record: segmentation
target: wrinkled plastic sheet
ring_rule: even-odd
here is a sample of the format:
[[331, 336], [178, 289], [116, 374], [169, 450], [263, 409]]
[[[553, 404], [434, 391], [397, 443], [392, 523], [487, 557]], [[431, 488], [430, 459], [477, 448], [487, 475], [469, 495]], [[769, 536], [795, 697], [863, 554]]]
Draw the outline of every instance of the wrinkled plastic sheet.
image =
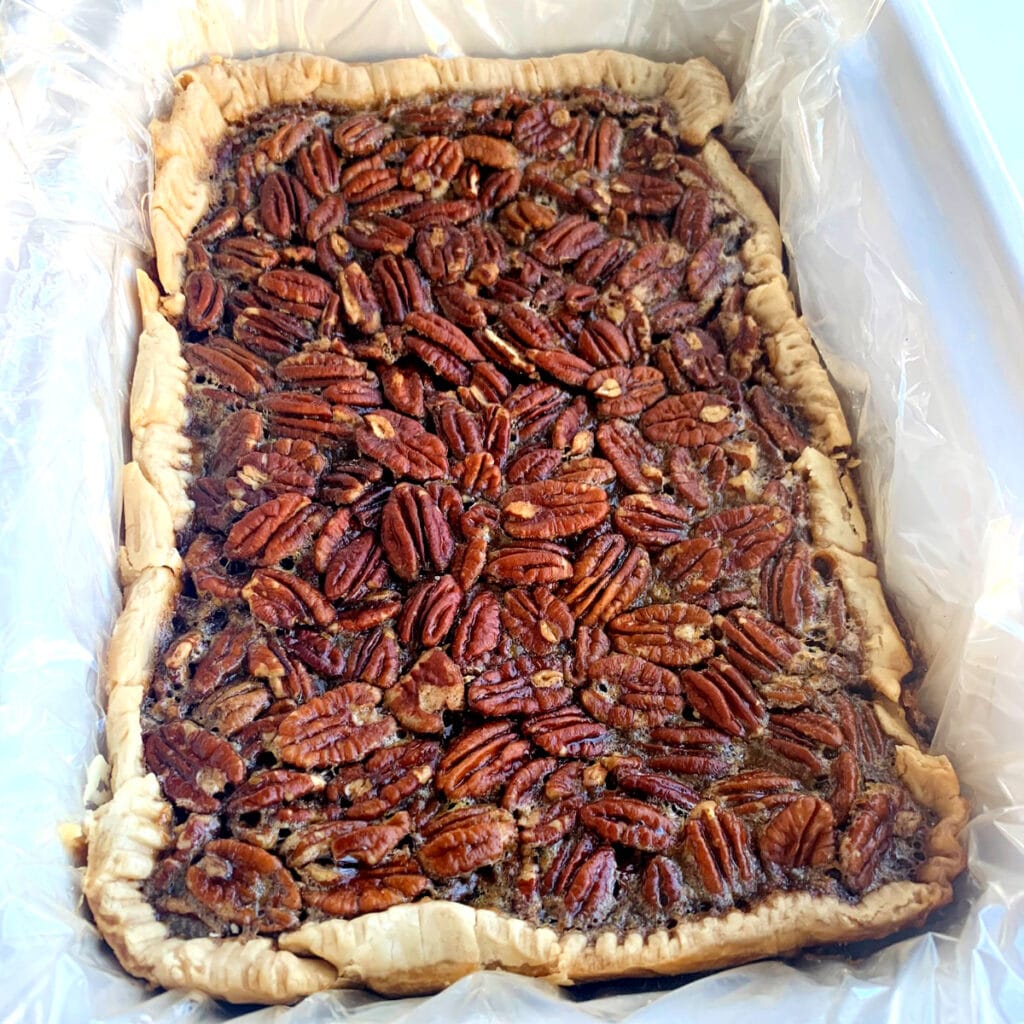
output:
[[[203, 3], [0, 0], [3, 78], [0, 82], [0, 337], [0, 651], [0, 1012], [4, 1021], [245, 1021], [622, 1020], [650, 1024], [679, 1020], [981, 1021], [1024, 1020], [1024, 789], [1022, 432], [1021, 288], [1002, 255], [999, 211], [986, 208], [976, 154], [959, 152], [931, 83], [951, 79], [940, 51], [913, 39], [900, 0], [693, 0], [523, 0], [364, 0], [342, 3]], [[951, 756], [978, 812], [969, 830], [970, 867], [953, 906], [898, 942], [741, 967], [693, 979], [604, 985], [567, 992], [498, 972], [471, 976], [434, 998], [385, 1001], [363, 992], [327, 992], [290, 1009], [231, 1008], [184, 992], [154, 993], [122, 973], [82, 907], [79, 878], [57, 836], [58, 823], [80, 818], [86, 767], [103, 743], [100, 686], [104, 648], [118, 609], [119, 468], [125, 457], [126, 401], [138, 321], [131, 274], [149, 259], [144, 213], [151, 172], [146, 122], [167, 109], [173, 72], [214, 52], [241, 56], [294, 47], [359, 61], [420, 53], [525, 56], [602, 46], [673, 61], [704, 54], [724, 68], [737, 95], [736, 115], [727, 133], [779, 210], [802, 306], [845, 401], [863, 462], [861, 481], [889, 591], [930, 665], [919, 695], [936, 722], [935, 749]]]

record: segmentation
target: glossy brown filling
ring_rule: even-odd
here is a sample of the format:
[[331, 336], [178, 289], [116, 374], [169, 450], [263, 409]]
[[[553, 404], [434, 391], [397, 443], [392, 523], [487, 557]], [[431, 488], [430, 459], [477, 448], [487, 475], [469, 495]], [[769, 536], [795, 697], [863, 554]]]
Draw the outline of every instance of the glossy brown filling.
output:
[[359, 915], [423, 897], [456, 900], [562, 928], [655, 930], [693, 915], [753, 904], [773, 890], [805, 890], [853, 899], [885, 882], [913, 877], [930, 819], [894, 778], [892, 743], [882, 735], [861, 676], [860, 638], [846, 619], [842, 590], [811, 546], [805, 485], [791, 465], [808, 440], [769, 370], [758, 325], [745, 313], [740, 248], [749, 231], [658, 105], [588, 88], [561, 97], [463, 96], [370, 112], [278, 110], [238, 130], [217, 158], [217, 207], [191, 236], [181, 331], [191, 372], [189, 435], [195, 443], [194, 521], [184, 537], [185, 583], [144, 709], [145, 756], [174, 809], [174, 839], [146, 888], [177, 935], [275, 933], [321, 917]]

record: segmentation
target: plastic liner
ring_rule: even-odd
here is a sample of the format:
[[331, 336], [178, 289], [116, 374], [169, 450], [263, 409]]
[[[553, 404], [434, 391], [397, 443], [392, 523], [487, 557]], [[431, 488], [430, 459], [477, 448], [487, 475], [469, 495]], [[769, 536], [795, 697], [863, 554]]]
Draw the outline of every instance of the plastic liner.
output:
[[[0, 337], [0, 650], [0, 1014], [4, 1021], [359, 1021], [510, 1020], [663, 1022], [680, 1020], [979, 1021], [1024, 1020], [1024, 744], [1024, 611], [1024, 488], [1020, 281], [1013, 279], [997, 212], [987, 209], [973, 176], [974, 154], [961, 152], [930, 84], [942, 51], [908, 28], [907, 5], [849, 0], [472, 0], [185, 4], [0, 0], [0, 127]], [[360, 60], [421, 53], [526, 56], [601, 46], [674, 61], [703, 53], [722, 66], [737, 93], [736, 114], [726, 133], [779, 209], [804, 312], [844, 396], [862, 460], [861, 482], [889, 592], [929, 664], [919, 699], [938, 722], [934, 749], [950, 754], [978, 813], [970, 829], [970, 869], [957, 902], [922, 931], [888, 945], [751, 965], [685, 981], [634, 982], [566, 991], [497, 972], [471, 976], [434, 998], [384, 1001], [363, 992], [327, 992], [290, 1009], [230, 1008], [188, 993], [153, 993], [123, 974], [89, 922], [57, 826], [80, 817], [87, 767], [103, 743], [99, 693], [104, 649], [120, 600], [115, 571], [127, 392], [138, 322], [130, 276], [149, 259], [144, 214], [149, 181], [148, 119], [167, 108], [173, 71], [212, 52], [242, 56], [297, 47]]]

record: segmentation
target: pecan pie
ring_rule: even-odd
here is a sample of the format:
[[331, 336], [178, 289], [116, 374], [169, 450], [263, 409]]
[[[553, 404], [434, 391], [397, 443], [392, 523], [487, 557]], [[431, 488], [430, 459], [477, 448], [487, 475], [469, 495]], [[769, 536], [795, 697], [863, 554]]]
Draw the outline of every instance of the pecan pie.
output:
[[235, 1001], [285, 1001], [330, 986], [366, 985], [385, 993], [432, 991], [483, 965], [570, 981], [688, 971], [897, 931], [950, 899], [967, 811], [947, 760], [925, 754], [907, 723], [901, 681], [912, 665], [882, 595], [847, 467], [850, 440], [841, 409], [782, 276], [779, 229], [763, 199], [710, 134], [730, 111], [724, 80], [705, 60], [670, 66], [606, 52], [521, 62], [427, 59], [355, 66], [300, 54], [210, 65], [182, 73], [172, 116], [153, 126], [157, 171], [151, 214], [161, 291], [140, 275], [144, 327], [130, 406], [135, 458], [125, 470], [124, 610], [111, 644], [108, 715], [114, 798], [91, 817], [85, 890], [98, 924], [127, 969], [165, 986], [189, 985]]

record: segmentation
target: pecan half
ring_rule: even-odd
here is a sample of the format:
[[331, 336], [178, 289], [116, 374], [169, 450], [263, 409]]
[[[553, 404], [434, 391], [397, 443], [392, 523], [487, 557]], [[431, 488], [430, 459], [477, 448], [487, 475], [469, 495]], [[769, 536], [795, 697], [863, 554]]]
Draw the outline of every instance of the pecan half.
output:
[[609, 736], [605, 726], [584, 714], [581, 710], [573, 706], [529, 717], [523, 723], [523, 731], [544, 751], [557, 757], [597, 757], [605, 751]]
[[541, 583], [546, 584], [566, 579], [574, 574], [574, 568], [567, 547], [550, 543], [537, 542], [530, 544], [514, 544], [495, 549], [490, 553], [485, 572], [490, 579], [507, 586], [521, 586]]
[[681, 902], [684, 892], [684, 882], [681, 870], [675, 861], [663, 855], [657, 855], [650, 860], [644, 870], [641, 886], [643, 897], [649, 906], [658, 911], [669, 911]]
[[829, 588], [812, 564], [810, 548], [805, 544], [798, 543], [782, 548], [774, 565], [762, 571], [761, 602], [773, 620], [794, 634], [805, 635], [814, 632], [823, 624], [834, 629], [837, 635], [842, 634], [845, 615], [841, 591]]
[[349, 918], [382, 911], [394, 906], [411, 901], [428, 890], [429, 882], [411, 858], [402, 858], [377, 867], [345, 871], [340, 874], [341, 883], [324, 889], [305, 888], [302, 898], [305, 904], [333, 917]]
[[713, 659], [703, 671], [687, 670], [681, 677], [688, 701], [702, 718], [714, 726], [733, 736], [743, 736], [759, 730], [764, 723], [764, 708], [756, 691], [747, 679], [724, 659]]
[[340, 122], [334, 130], [333, 137], [334, 143], [345, 156], [365, 157], [379, 150], [385, 141], [390, 138], [393, 132], [392, 126], [381, 121], [372, 114], [360, 114], [348, 118]]
[[240, 592], [247, 602], [254, 618], [268, 626], [286, 628], [302, 625], [328, 626], [334, 624], [336, 617], [335, 610], [318, 590], [294, 574], [275, 569], [257, 569]]
[[[338, 638], [311, 630], [298, 630], [293, 637], [285, 638], [284, 645], [290, 653], [321, 676], [338, 678], [348, 681], [360, 681], [386, 688], [394, 684], [398, 674], [398, 650], [394, 639], [380, 631], [370, 632], [350, 642], [338, 642]], [[263, 673], [267, 668], [260, 668], [256, 672]], [[271, 645], [277, 647], [276, 641]]]
[[326, 787], [325, 794], [328, 800], [337, 802], [344, 807], [344, 817], [352, 819], [375, 820], [391, 812], [433, 779], [440, 755], [440, 747], [434, 741], [415, 740], [376, 750], [364, 762], [341, 768]]
[[448, 567], [455, 549], [455, 543], [448, 523], [435, 501], [425, 489], [407, 484], [399, 484], [390, 494], [381, 516], [380, 533], [381, 544], [390, 565], [397, 575], [407, 581], [415, 581], [424, 570], [439, 572]]
[[530, 747], [529, 742], [518, 737], [511, 723], [495, 721], [464, 732], [445, 752], [439, 765], [437, 780], [438, 788], [453, 800], [468, 797], [478, 799], [487, 797], [504, 784], [527, 759]]
[[830, 772], [833, 784], [832, 794], [829, 798], [836, 824], [841, 825], [846, 822], [861, 784], [861, 775], [856, 756], [849, 750], [842, 750], [832, 762]]
[[480, 591], [471, 598], [456, 626], [451, 645], [451, 654], [456, 663], [464, 669], [479, 665], [498, 644], [500, 632], [500, 607], [497, 597], [488, 591]]
[[529, 652], [539, 655], [550, 653], [561, 642], [572, 637], [575, 630], [575, 618], [567, 605], [544, 586], [537, 586], [529, 590], [518, 588], [506, 592], [502, 603], [501, 621], [510, 636]]
[[802, 796], [779, 811], [764, 828], [759, 840], [759, 844], [762, 860], [785, 868], [818, 867], [831, 862], [834, 852], [833, 813], [828, 803], [811, 796]]
[[512, 661], [482, 674], [469, 686], [468, 703], [471, 709], [482, 715], [490, 717], [503, 717], [513, 715], [533, 715], [562, 707], [571, 700], [571, 691], [565, 684], [564, 676], [554, 663], [521, 655]]
[[867, 794], [855, 805], [850, 822], [839, 846], [839, 863], [845, 884], [856, 892], [863, 892], [871, 886], [877, 869], [893, 838], [895, 809], [889, 795], [881, 789]]
[[437, 376], [453, 384], [468, 385], [471, 379], [470, 364], [483, 360], [483, 355], [477, 347], [456, 325], [436, 314], [421, 312], [412, 312], [406, 318], [403, 325], [409, 333], [405, 335], [406, 348], [421, 359]]
[[396, 624], [396, 632], [403, 643], [410, 646], [417, 642], [427, 646], [436, 646], [445, 639], [453, 626], [463, 597], [463, 592], [452, 576], [446, 575], [434, 580], [417, 585], [410, 593]]
[[335, 547], [324, 569], [324, 594], [332, 601], [342, 600], [348, 602], [357, 601], [367, 596], [370, 591], [380, 588], [386, 582], [387, 574], [381, 549], [372, 531], [363, 531], [347, 542]]
[[291, 237], [296, 228], [304, 228], [312, 203], [311, 197], [302, 183], [292, 176], [283, 172], [273, 172], [266, 177], [260, 186], [259, 195], [260, 218], [266, 232], [279, 238], [287, 240]]
[[674, 845], [679, 826], [674, 819], [642, 802], [630, 798], [605, 796], [583, 807], [579, 814], [582, 823], [607, 841], [637, 849], [653, 852], [662, 852]]
[[688, 726], [681, 728], [663, 726], [652, 729], [650, 733], [651, 742], [644, 746], [648, 753], [650, 766], [655, 770], [702, 776], [719, 776], [727, 772], [726, 747], [730, 738], [726, 734], [714, 729], [698, 726]]
[[634, 542], [650, 549], [662, 547], [683, 540], [690, 529], [691, 513], [687, 509], [670, 500], [650, 494], [631, 494], [621, 500], [613, 516], [615, 524], [620, 532]]
[[403, 164], [400, 174], [401, 184], [405, 187], [428, 193], [435, 198], [443, 195], [460, 168], [464, 158], [463, 149], [459, 142], [440, 136], [432, 136], [424, 139], [415, 146]]
[[460, 140], [465, 157], [483, 166], [501, 169], [508, 169], [516, 167], [521, 157], [515, 146], [504, 140], [487, 135], [470, 134], [463, 136]]
[[214, 338], [211, 344], [187, 344], [183, 351], [184, 358], [195, 373], [211, 379], [221, 386], [245, 398], [255, 399], [265, 391], [270, 379], [269, 366], [245, 349], [222, 338]]
[[752, 769], [715, 783], [709, 792], [719, 803], [738, 814], [754, 814], [761, 810], [788, 805], [801, 796], [801, 787], [798, 781], [788, 776], [760, 769]]
[[586, 669], [590, 687], [581, 693], [581, 703], [596, 719], [618, 728], [644, 728], [665, 723], [670, 717], [683, 711], [682, 687], [679, 678], [671, 671], [637, 657], [621, 654], [614, 654], [592, 660]]
[[741, 819], [727, 810], [719, 809], [709, 803], [701, 803], [693, 812], [683, 828], [683, 847], [695, 865], [697, 878], [709, 896], [731, 900], [745, 892], [754, 880], [755, 862], [750, 846], [749, 834]]
[[598, 426], [596, 434], [597, 443], [614, 467], [618, 477], [631, 491], [643, 493], [654, 493], [660, 490], [665, 479], [662, 466], [662, 456], [658, 448], [648, 442], [634, 425], [622, 419], [612, 419]]
[[506, 787], [501, 803], [502, 808], [511, 811], [526, 811], [534, 807], [539, 802], [543, 781], [557, 768], [557, 761], [552, 758], [540, 758], [528, 762], [515, 772]]
[[671, 545], [663, 550], [657, 561], [657, 569], [662, 578], [676, 585], [680, 597], [692, 600], [708, 592], [715, 584], [722, 569], [723, 557], [721, 549], [709, 538], [694, 538]]
[[573, 569], [572, 580], [563, 587], [562, 597], [583, 626], [603, 625], [627, 608], [645, 588], [650, 578], [651, 571], [649, 558], [643, 549], [630, 548], [623, 539], [614, 535], [607, 535], [593, 539], [579, 554]]
[[465, 686], [461, 672], [456, 664], [440, 649], [434, 647], [423, 654], [397, 684], [385, 692], [385, 704], [403, 726], [417, 733], [440, 734], [444, 729], [443, 712], [461, 710], [465, 701]]
[[447, 452], [444, 442], [438, 437], [429, 433], [414, 419], [385, 409], [364, 416], [365, 427], [355, 430], [355, 440], [360, 450], [369, 457], [377, 460], [399, 477], [406, 476], [414, 480], [422, 481], [444, 477], [448, 471]]
[[659, 400], [665, 393], [664, 376], [656, 367], [638, 366], [630, 368], [622, 366], [613, 366], [595, 371], [586, 381], [586, 389], [595, 397], [595, 411], [598, 417], [604, 419], [636, 416]]
[[263, 272], [258, 279], [259, 287], [270, 296], [280, 301], [284, 311], [309, 319], [317, 317], [332, 295], [332, 290], [329, 284], [321, 278], [304, 270], [292, 269], [275, 269]]
[[710, 237], [713, 215], [713, 207], [708, 190], [695, 185], [686, 190], [676, 210], [672, 231], [673, 236], [691, 252], [696, 252]]
[[639, 657], [670, 667], [691, 665], [706, 659], [714, 650], [714, 642], [706, 635], [711, 623], [711, 616], [701, 608], [681, 602], [672, 604], [647, 605], [619, 615], [612, 619], [608, 626], [613, 646], [622, 653]]
[[725, 572], [757, 568], [780, 548], [793, 530], [793, 519], [786, 511], [775, 506], [761, 505], [749, 505], [727, 510], [706, 518], [695, 527], [693, 532], [695, 537], [706, 537], [717, 543], [723, 551]]
[[273, 450], [248, 453], [237, 460], [238, 470], [236, 476], [245, 486], [254, 490], [262, 490], [276, 496], [294, 492], [310, 498], [315, 492], [318, 474], [317, 469], [322, 463], [322, 456], [310, 461], [309, 468], [297, 458]]
[[502, 524], [508, 535], [518, 539], [550, 540], [575, 534], [598, 525], [607, 518], [610, 510], [606, 493], [598, 487], [558, 480], [548, 480], [514, 486], [507, 489], [501, 500]]
[[258, 715], [269, 707], [272, 701], [270, 693], [261, 683], [251, 680], [246, 680], [224, 686], [212, 694], [192, 712], [199, 723], [222, 736], [230, 737], [254, 720]]
[[232, 839], [216, 839], [206, 844], [202, 858], [188, 869], [185, 880], [188, 891], [197, 901], [220, 919], [256, 932], [277, 932], [296, 927], [302, 902], [299, 889], [277, 857], [257, 847]]
[[564, 217], [537, 238], [530, 249], [531, 255], [549, 267], [576, 261], [585, 253], [601, 244], [605, 238], [605, 233], [601, 225], [582, 215], [569, 215]]
[[232, 815], [241, 815], [295, 801], [325, 789], [322, 778], [304, 773], [281, 769], [254, 773], [245, 783], [237, 788], [225, 805], [225, 811]]
[[206, 270], [198, 270], [190, 273], [186, 278], [184, 285], [186, 316], [189, 325], [193, 330], [206, 331], [217, 329], [223, 317], [225, 296], [223, 285]]
[[573, 140], [578, 126], [567, 108], [554, 99], [548, 99], [526, 109], [516, 118], [513, 128], [513, 137], [517, 145], [525, 152], [531, 154], [543, 154], [555, 152], [567, 145]]
[[559, 389], [546, 384], [537, 383], [522, 386], [513, 390], [503, 402], [503, 406], [511, 419], [516, 425], [520, 441], [525, 441], [543, 434], [551, 427], [568, 402], [568, 396]]
[[785, 672], [791, 665], [802, 645], [797, 639], [756, 612], [739, 608], [725, 617], [717, 619], [716, 623], [722, 631], [725, 657], [741, 671], [746, 677], [755, 682], [768, 682], [775, 673]]
[[657, 216], [667, 214], [673, 210], [682, 196], [682, 188], [674, 181], [657, 176], [630, 171], [621, 173], [612, 179], [610, 187], [613, 205], [632, 213]]
[[200, 698], [209, 694], [222, 685], [236, 673], [244, 662], [248, 649], [254, 638], [254, 632], [251, 628], [241, 627], [228, 627], [213, 637], [205, 654], [196, 662], [194, 672], [187, 686], [191, 697]]
[[337, 281], [339, 293], [341, 297], [341, 310], [347, 323], [355, 329], [365, 334], [372, 334], [379, 330], [381, 325], [381, 309], [368, 276], [357, 262], [348, 263], [339, 273]]
[[312, 508], [309, 498], [294, 492], [289, 492], [262, 504], [245, 515], [232, 527], [224, 544], [224, 552], [228, 557], [263, 566], [272, 565], [295, 554], [310, 542], [317, 525], [317, 510]]
[[592, 843], [585, 841], [566, 847], [544, 878], [544, 890], [557, 898], [566, 925], [593, 925], [606, 918], [614, 905], [615, 896], [616, 864], [614, 850], [607, 845], [593, 850]]
[[177, 721], [166, 724], [145, 738], [144, 747], [147, 766], [157, 776], [166, 795], [183, 807], [199, 813], [215, 813], [220, 805], [219, 796], [229, 784], [236, 785], [244, 780], [246, 773], [244, 764], [229, 743], [188, 721]]
[[273, 269], [280, 261], [280, 257], [273, 245], [260, 239], [247, 237], [223, 239], [212, 259], [215, 269], [246, 282], [254, 282], [265, 271]]
[[312, 130], [312, 136], [308, 145], [297, 152], [296, 161], [298, 175], [312, 195], [319, 199], [332, 198], [329, 194], [337, 191], [340, 183], [340, 161], [327, 133], [324, 129], [318, 127]]
[[[272, 693], [280, 700], [308, 699], [315, 695], [316, 691], [312, 678], [297, 658], [291, 656], [291, 652], [275, 639], [271, 639], [265, 644], [256, 644], [250, 648], [247, 659], [249, 673], [256, 678], [265, 680]], [[272, 705], [268, 712], [276, 706]]]
[[425, 841], [416, 855], [419, 862], [429, 876], [441, 879], [462, 876], [499, 861], [514, 844], [516, 837], [516, 826], [512, 815], [500, 808], [481, 806], [457, 809], [438, 816], [424, 830]]
[[[303, 342], [312, 341], [313, 335], [312, 325], [297, 316], [277, 310], [249, 307], [234, 318], [234, 322], [231, 326], [231, 337], [241, 345], [261, 355], [286, 355]], [[281, 368], [277, 367], [273, 371], [284, 379]]]
[[784, 455], [790, 458], [795, 458], [806, 448], [807, 442], [795, 428], [790, 417], [784, 414], [765, 389], [756, 385], [748, 391], [747, 399], [759, 422]]
[[303, 867], [316, 860], [331, 859], [337, 862], [354, 862], [373, 866], [383, 861], [409, 833], [411, 822], [408, 813], [400, 812], [385, 821], [373, 823], [357, 820], [335, 821], [315, 824], [298, 830], [286, 839], [280, 848], [289, 866], [294, 869]]
[[[401, 324], [410, 313], [428, 308], [428, 297], [415, 264], [405, 257], [387, 254], [375, 260], [370, 276], [381, 305], [382, 318], [386, 323]], [[397, 410], [410, 415], [422, 415], [422, 408], [417, 412], [403, 406], [409, 403], [407, 398], [404, 403], [394, 403]], [[391, 369], [391, 373], [401, 372]]]
[[650, 797], [657, 801], [688, 811], [694, 808], [701, 799], [695, 791], [671, 775], [649, 771], [623, 764], [617, 764], [614, 769], [616, 780], [621, 788]]
[[675, 333], [658, 347], [657, 362], [671, 391], [684, 395], [693, 386], [700, 388], [712, 388], [721, 385], [726, 373], [726, 363], [714, 339], [709, 333], [698, 328], [692, 328], [681, 333]]
[[723, 241], [718, 238], [711, 238], [695, 252], [686, 269], [686, 285], [692, 297], [703, 303], [710, 303], [716, 300], [728, 284], [734, 282], [739, 275], [740, 267], [736, 260], [723, 259]]
[[702, 391], [694, 391], [681, 395], [669, 395], [650, 408], [642, 415], [640, 423], [644, 435], [650, 440], [656, 442], [670, 442], [681, 446], [692, 447], [719, 442], [735, 433], [739, 427], [732, 417], [732, 410], [722, 398]]
[[324, 767], [356, 761], [387, 742], [397, 730], [395, 719], [379, 710], [383, 691], [364, 683], [346, 683], [320, 697], [316, 697], [289, 714], [278, 727], [275, 744], [283, 761], [305, 768]]

